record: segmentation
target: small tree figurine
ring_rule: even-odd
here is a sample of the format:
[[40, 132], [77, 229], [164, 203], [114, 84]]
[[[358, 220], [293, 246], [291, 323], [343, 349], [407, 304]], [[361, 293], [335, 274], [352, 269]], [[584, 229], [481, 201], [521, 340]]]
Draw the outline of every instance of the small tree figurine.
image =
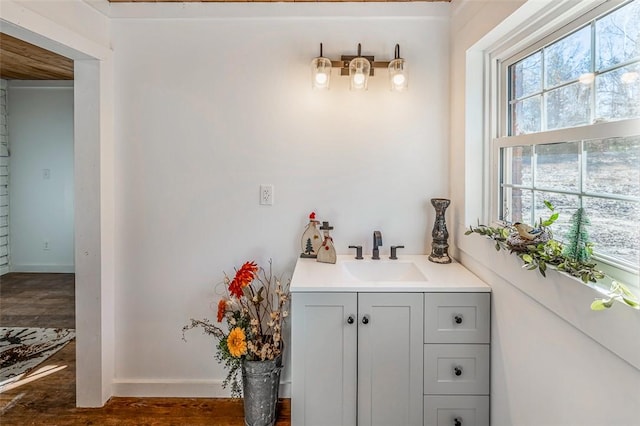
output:
[[571, 224], [566, 237], [566, 242], [563, 249], [563, 255], [575, 261], [582, 262], [587, 262], [590, 258], [593, 250], [592, 245], [589, 241], [589, 236], [587, 228], [590, 224], [590, 221], [587, 216], [584, 208], [580, 207], [571, 217]]
[[307, 238], [305, 251], [304, 253], [309, 256], [313, 254], [314, 251], [311, 240], [310, 238]]

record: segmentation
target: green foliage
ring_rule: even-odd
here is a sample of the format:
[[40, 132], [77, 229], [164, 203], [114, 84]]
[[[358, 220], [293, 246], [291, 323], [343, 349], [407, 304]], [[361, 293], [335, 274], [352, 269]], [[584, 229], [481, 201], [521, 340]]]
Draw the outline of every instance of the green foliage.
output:
[[617, 300], [626, 304], [636, 309], [640, 309], [640, 303], [633, 293], [623, 284], [616, 281], [613, 281], [610, 289], [608, 293], [609, 298], [597, 299], [591, 304], [591, 309], [597, 311], [609, 308], [613, 305], [614, 300]]
[[[594, 283], [605, 278], [605, 274], [596, 267], [596, 263], [589, 261], [592, 251], [592, 244], [587, 241], [588, 237], [586, 227], [589, 223], [584, 210], [578, 215], [574, 215], [572, 222], [576, 225], [574, 247], [580, 247], [580, 250], [569, 249], [559, 241], [551, 239], [545, 242], [533, 242], [522, 249], [514, 250], [507, 241], [512, 232], [517, 232], [512, 226], [494, 227], [479, 224], [475, 227], [470, 226], [464, 235], [478, 234], [489, 238], [495, 242], [494, 246], [497, 251], [506, 250], [517, 255], [523, 261], [523, 268], [530, 270], [538, 270], [544, 278], [548, 267], [580, 279], [585, 284], [590, 282]], [[640, 309], [640, 305], [636, 297], [621, 283], [613, 281], [609, 290], [609, 297], [605, 299], [598, 299], [591, 304], [591, 310], [601, 310], [611, 307], [614, 300], [618, 300], [635, 309]], [[552, 213], [547, 220], [540, 219], [539, 225], [546, 228], [555, 222], [559, 218], [550, 202], [545, 201], [545, 205]], [[586, 257], [580, 254], [581, 250], [587, 253]]]
[[589, 241], [589, 235], [587, 227], [590, 223], [585, 211], [581, 206], [571, 217], [571, 225], [566, 237], [567, 241], [563, 249], [563, 255], [574, 261], [588, 262], [592, 254], [593, 250], [592, 245]]

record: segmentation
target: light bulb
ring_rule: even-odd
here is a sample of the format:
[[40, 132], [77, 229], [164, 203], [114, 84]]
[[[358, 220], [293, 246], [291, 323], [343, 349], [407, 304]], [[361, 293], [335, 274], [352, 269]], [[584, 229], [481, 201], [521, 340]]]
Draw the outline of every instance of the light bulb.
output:
[[594, 81], [595, 77], [594, 73], [585, 73], [579, 76], [579, 82], [584, 85], [588, 85], [592, 83]]
[[638, 72], [632, 71], [628, 71], [630, 72], [626, 72], [621, 75], [620, 80], [625, 84], [629, 84], [633, 83], [637, 80], [639, 76]]
[[395, 74], [393, 77], [393, 84], [396, 86], [402, 86], [405, 82], [406, 78], [405, 78], [404, 74]]
[[353, 82], [355, 86], [361, 86], [364, 84], [365, 78], [364, 74], [360, 71], [358, 72], [356, 72], [353, 77]]
[[317, 84], [318, 85], [322, 86], [325, 85], [328, 79], [328, 77], [326, 73], [320, 72], [315, 75], [315, 80]]

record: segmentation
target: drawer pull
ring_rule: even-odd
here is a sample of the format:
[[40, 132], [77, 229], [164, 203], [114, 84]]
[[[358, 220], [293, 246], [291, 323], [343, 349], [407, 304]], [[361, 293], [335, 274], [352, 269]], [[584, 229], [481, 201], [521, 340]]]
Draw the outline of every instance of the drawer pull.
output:
[[454, 418], [454, 426], [462, 426], [462, 419], [458, 417]]
[[353, 324], [354, 322], [354, 317], [355, 316], [351, 315], [347, 318], [347, 323], [349, 324]]
[[453, 368], [453, 373], [454, 371], [455, 376], [461, 376], [463, 372], [463, 368], [461, 366], [457, 366]]
[[362, 324], [366, 324], [365, 325], [369, 323], [369, 319], [368, 316], [364, 315], [366, 316], [363, 316], [362, 320]]
[[462, 324], [463, 320], [463, 316], [460, 314], [458, 314], [454, 316], [454, 322], [457, 324]]

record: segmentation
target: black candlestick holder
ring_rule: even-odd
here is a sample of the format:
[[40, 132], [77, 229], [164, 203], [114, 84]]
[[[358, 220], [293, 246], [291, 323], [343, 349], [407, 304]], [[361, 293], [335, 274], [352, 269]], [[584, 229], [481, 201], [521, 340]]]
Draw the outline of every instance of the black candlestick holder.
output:
[[431, 199], [431, 203], [434, 207], [436, 212], [436, 216], [432, 233], [432, 251], [428, 258], [431, 261], [435, 263], [446, 264], [453, 262], [448, 254], [449, 245], [447, 241], [449, 235], [446, 227], [445, 216], [445, 212], [450, 203], [450, 199], [438, 198]]

